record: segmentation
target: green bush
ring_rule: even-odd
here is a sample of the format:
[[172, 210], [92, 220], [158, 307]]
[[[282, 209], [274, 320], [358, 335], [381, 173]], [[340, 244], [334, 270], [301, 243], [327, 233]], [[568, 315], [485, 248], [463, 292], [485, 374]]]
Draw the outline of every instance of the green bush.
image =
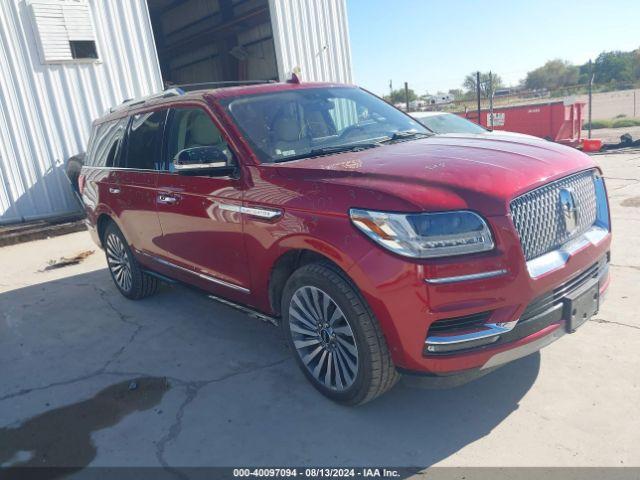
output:
[[[611, 120], [592, 120], [591, 124], [591, 128], [594, 129], [611, 128], [613, 123]], [[584, 127], [584, 129], [588, 129], [588, 122], [585, 122]]]
[[620, 119], [613, 121], [612, 126], [614, 128], [624, 128], [636, 126], [640, 126], [640, 119], [636, 119], [627, 118], [623, 119]]
[[[620, 118], [616, 117], [616, 119], [606, 120], [593, 120], [591, 128], [594, 130], [596, 129], [609, 128], [627, 128], [636, 126], [640, 126], [640, 118]], [[584, 130], [588, 129], [588, 122], [584, 121]]]

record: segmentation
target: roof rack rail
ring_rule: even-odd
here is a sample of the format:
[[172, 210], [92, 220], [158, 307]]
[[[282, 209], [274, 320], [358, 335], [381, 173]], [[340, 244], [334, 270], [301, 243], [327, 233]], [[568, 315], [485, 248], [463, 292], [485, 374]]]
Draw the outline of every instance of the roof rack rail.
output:
[[171, 85], [170, 88], [177, 88], [183, 90], [184, 92], [204, 89], [237, 85], [252, 85], [257, 84], [276, 83], [276, 80], [239, 80], [233, 81], [226, 81], [204, 82], [197, 83], [183, 84]]
[[114, 112], [120, 110], [124, 108], [143, 104], [150, 100], [161, 98], [166, 98], [174, 96], [184, 95], [186, 93], [181, 89], [172, 87], [161, 92], [150, 95], [144, 97], [125, 99], [120, 105], [110, 108], [110, 112]]
[[206, 82], [175, 85], [171, 85], [161, 92], [144, 97], [125, 99], [120, 105], [110, 108], [109, 112], [114, 112], [129, 107], [141, 105], [151, 100], [156, 99], [184, 95], [186, 92], [211, 88], [236, 85], [248, 85], [270, 83], [276, 83], [276, 80], [240, 80], [236, 81], [228, 81]]

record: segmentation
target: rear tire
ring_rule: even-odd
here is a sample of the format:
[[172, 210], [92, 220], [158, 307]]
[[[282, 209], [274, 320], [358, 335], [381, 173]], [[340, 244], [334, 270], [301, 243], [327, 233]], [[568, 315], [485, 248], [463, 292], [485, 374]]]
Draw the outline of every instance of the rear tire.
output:
[[130, 248], [122, 233], [114, 223], [110, 222], [105, 231], [103, 243], [105, 250], [108, 265], [111, 276], [116, 286], [122, 295], [130, 299], [137, 300], [150, 296], [156, 293], [159, 283], [158, 279], [146, 273], [142, 270], [134, 257]]
[[395, 369], [383, 335], [377, 321], [354, 285], [340, 272], [329, 264], [313, 263], [300, 268], [293, 273], [286, 283], [282, 298], [282, 324], [283, 332], [301, 370], [317, 390], [334, 401], [348, 405], [359, 405], [374, 399], [393, 387], [400, 376]]

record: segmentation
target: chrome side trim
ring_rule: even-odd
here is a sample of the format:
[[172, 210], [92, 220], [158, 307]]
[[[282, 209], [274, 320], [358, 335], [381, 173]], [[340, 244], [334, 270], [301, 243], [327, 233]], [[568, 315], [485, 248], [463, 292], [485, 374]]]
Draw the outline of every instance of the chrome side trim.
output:
[[154, 169], [144, 169], [124, 167], [99, 166], [98, 166], [84, 165], [81, 167], [84, 169], [102, 170], [125, 171], [135, 172], [142, 173], [162, 173], [164, 172]]
[[137, 252], [157, 262], [162, 264], [197, 276], [212, 283], [227, 287], [245, 293], [250, 293], [250, 290], [246, 288], [211, 276], [203, 273], [199, 272], [180, 266], [168, 261], [149, 254], [144, 252], [139, 251]]
[[282, 211], [278, 209], [273, 209], [252, 207], [248, 207], [237, 205], [219, 203], [218, 205], [220, 209], [249, 215], [261, 218], [269, 219], [273, 219], [282, 215]]
[[479, 370], [482, 370], [502, 365], [504, 364], [531, 354], [554, 342], [565, 334], [564, 329], [560, 327], [553, 332], [539, 339], [518, 347], [498, 353], [490, 358]]
[[444, 345], [457, 344], [474, 341], [506, 333], [512, 330], [519, 320], [514, 320], [514, 321], [502, 323], [492, 323], [484, 325], [485, 329], [478, 331], [459, 335], [445, 336], [431, 336], [427, 338], [425, 343], [428, 345]]
[[557, 249], [540, 256], [527, 262], [527, 269], [531, 278], [535, 279], [545, 274], [563, 267], [568, 261], [571, 256], [586, 246], [591, 245], [597, 246], [607, 235], [610, 231], [600, 226], [594, 225], [582, 235], [566, 243]]
[[431, 284], [444, 284], [476, 280], [496, 277], [504, 275], [508, 272], [505, 268], [498, 270], [483, 272], [472, 274], [457, 276], [446, 277], [436, 278], [426, 278], [424, 281]]

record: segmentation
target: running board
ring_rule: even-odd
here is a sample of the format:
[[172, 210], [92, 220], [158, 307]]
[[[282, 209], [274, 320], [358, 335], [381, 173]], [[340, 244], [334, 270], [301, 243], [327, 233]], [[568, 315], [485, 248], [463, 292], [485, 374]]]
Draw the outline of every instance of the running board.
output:
[[151, 270], [143, 269], [142, 270], [144, 273], [157, 278], [165, 282], [172, 284], [176, 284], [181, 283], [176, 280]]
[[272, 324], [275, 326], [279, 325], [278, 318], [267, 315], [249, 307], [221, 298], [211, 294], [206, 295], [211, 299], [224, 304], [247, 314], [250, 316]]
[[[278, 327], [279, 323], [277, 318], [267, 315], [249, 307], [224, 299], [208, 293], [207, 296], [213, 300], [217, 301], [249, 315], [250, 316], [272, 324]], [[143, 272], [171, 284], [182, 284], [184, 283], [151, 270], [143, 269]]]

